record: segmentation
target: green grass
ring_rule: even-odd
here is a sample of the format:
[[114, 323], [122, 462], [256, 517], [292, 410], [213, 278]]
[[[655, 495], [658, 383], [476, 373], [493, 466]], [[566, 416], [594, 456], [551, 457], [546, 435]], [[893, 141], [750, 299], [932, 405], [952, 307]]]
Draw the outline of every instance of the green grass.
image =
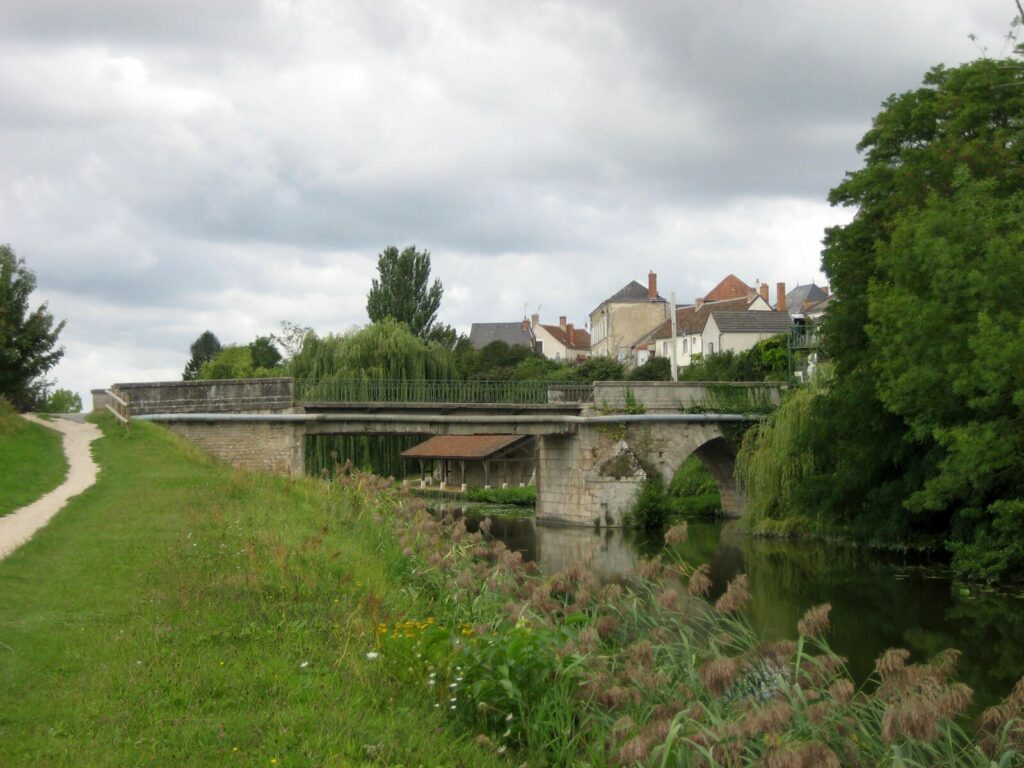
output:
[[0, 765], [334, 766], [371, 765], [489, 766], [502, 764], [497, 756], [473, 743], [471, 733], [448, 731], [423, 691], [401, 684], [368, 656], [376, 626], [423, 610], [401, 585], [390, 582], [402, 555], [380, 533], [364, 494], [311, 480], [252, 476], [208, 459], [161, 428], [139, 422], [127, 436], [106, 415], [98, 420], [106, 435], [93, 446], [102, 470], [97, 484], [77, 498], [40, 533], [0, 565]]
[[61, 433], [27, 421], [18, 415], [4, 403], [0, 401], [0, 517], [34, 501], [63, 482], [67, 472], [67, 463], [63, 451]]

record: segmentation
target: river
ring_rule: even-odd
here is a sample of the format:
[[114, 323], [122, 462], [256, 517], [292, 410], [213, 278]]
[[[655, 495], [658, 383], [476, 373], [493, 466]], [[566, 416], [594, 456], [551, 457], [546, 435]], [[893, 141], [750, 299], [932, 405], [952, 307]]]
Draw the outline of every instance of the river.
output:
[[[909, 648], [913, 661], [924, 661], [947, 647], [962, 651], [957, 677], [975, 689], [974, 712], [1003, 698], [1024, 672], [1024, 595], [969, 588], [955, 581], [945, 565], [915, 555], [899, 555], [819, 542], [767, 539], [746, 536], [735, 521], [690, 521], [688, 541], [677, 548], [685, 559], [696, 565], [709, 562], [713, 581], [712, 598], [722, 594], [728, 581], [738, 574], [747, 573], [752, 599], [746, 612], [755, 629], [767, 639], [794, 638], [797, 622], [808, 608], [825, 602], [832, 603], [831, 628], [827, 638], [834, 651], [847, 658], [850, 672], [858, 683], [869, 678], [877, 655], [889, 647]], [[661, 537], [635, 531], [542, 525], [530, 518], [512, 519], [494, 516], [491, 532], [528, 560], [538, 561], [547, 572], [559, 571], [578, 560], [606, 581], [627, 577], [641, 558], [657, 554], [663, 547]], [[473, 531], [482, 514], [479, 509], [466, 512], [467, 526]]]

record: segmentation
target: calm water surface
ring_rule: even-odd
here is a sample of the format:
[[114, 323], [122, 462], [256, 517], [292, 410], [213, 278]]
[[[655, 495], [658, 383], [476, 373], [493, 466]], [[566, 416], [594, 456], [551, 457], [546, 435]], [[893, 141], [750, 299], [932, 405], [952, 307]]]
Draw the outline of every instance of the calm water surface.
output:
[[[689, 539], [679, 550], [693, 564], [709, 563], [714, 584], [711, 595], [716, 598], [736, 574], [747, 573], [752, 597], [746, 613], [754, 626], [766, 639], [795, 638], [797, 622], [808, 608], [827, 601], [833, 605], [829, 641], [835, 651], [848, 658], [850, 671], [859, 682], [868, 678], [878, 655], [889, 647], [903, 647], [912, 651], [914, 661], [923, 661], [947, 647], [962, 651], [957, 676], [975, 690], [975, 709], [994, 703], [1007, 694], [1024, 672], [1024, 600], [1021, 596], [967, 589], [954, 582], [947, 568], [919, 557], [894, 555], [817, 542], [767, 540], [743, 535], [736, 522], [699, 522], [689, 523]], [[539, 561], [547, 572], [559, 571], [578, 560], [606, 581], [629, 576], [641, 558], [659, 553], [662, 539], [630, 531], [539, 525], [532, 519], [494, 519], [491, 532], [528, 560]], [[478, 509], [466, 511], [467, 527], [473, 530], [483, 515]]]

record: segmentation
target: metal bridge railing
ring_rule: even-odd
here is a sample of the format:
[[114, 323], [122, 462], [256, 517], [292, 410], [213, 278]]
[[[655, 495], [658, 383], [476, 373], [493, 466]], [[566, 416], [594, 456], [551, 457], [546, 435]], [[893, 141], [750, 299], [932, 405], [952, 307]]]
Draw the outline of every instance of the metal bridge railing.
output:
[[322, 380], [296, 379], [294, 383], [295, 401], [300, 402], [352, 403], [390, 402], [401, 403], [500, 404], [535, 404], [593, 402], [593, 384], [576, 382], [514, 381], [460, 381], [438, 380], [408, 381], [344, 380]]

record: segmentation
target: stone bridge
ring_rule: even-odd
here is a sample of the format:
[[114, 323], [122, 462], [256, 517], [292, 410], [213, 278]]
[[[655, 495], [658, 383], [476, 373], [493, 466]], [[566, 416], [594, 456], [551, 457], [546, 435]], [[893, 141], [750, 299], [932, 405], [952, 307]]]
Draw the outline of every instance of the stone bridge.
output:
[[735, 447], [723, 431], [724, 425], [758, 418], [749, 415], [689, 412], [720, 399], [724, 390], [733, 402], [779, 402], [780, 388], [776, 385], [753, 383], [596, 382], [592, 389], [592, 402], [568, 402], [557, 393], [544, 403], [303, 402], [296, 399], [294, 381], [284, 378], [276, 379], [114, 384], [112, 390], [129, 402], [133, 418], [161, 423], [210, 453], [247, 469], [285, 473], [304, 472], [305, 436], [320, 434], [394, 434], [427, 436], [445, 434], [522, 434], [536, 437], [537, 520], [601, 526], [620, 526], [648, 472], [657, 471], [668, 481], [685, 458], [696, 454], [717, 481], [726, 515], [741, 516], [745, 504], [733, 478]]

